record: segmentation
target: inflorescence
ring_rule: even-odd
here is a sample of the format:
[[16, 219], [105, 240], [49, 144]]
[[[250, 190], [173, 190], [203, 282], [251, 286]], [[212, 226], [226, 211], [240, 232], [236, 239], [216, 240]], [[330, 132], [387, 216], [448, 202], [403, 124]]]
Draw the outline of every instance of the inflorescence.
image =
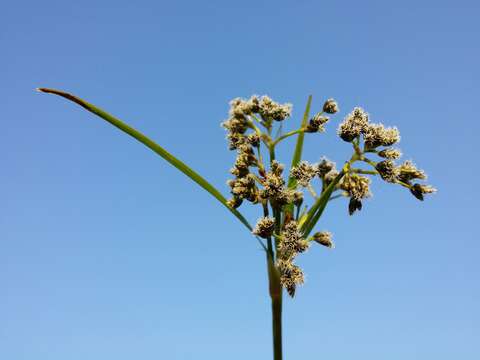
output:
[[[253, 96], [248, 99], [236, 98], [230, 102], [229, 118], [221, 124], [227, 131], [227, 138], [230, 150], [236, 150], [237, 156], [230, 172], [235, 178], [227, 181], [233, 197], [227, 202], [230, 207], [237, 208], [245, 201], [262, 206], [264, 216], [260, 218], [252, 233], [267, 242], [269, 254], [275, 262], [283, 286], [293, 298], [297, 286], [304, 282], [303, 272], [294, 262], [297, 255], [306, 251], [312, 241], [329, 248], [334, 248], [331, 233], [324, 231], [308, 236], [329, 200], [339, 197], [348, 197], [348, 211], [350, 215], [361, 209], [363, 201], [371, 195], [370, 187], [371, 183], [370, 176], [378, 176], [386, 182], [406, 187], [418, 200], [423, 200], [425, 195], [436, 191], [433, 187], [417, 182], [426, 179], [425, 172], [417, 168], [411, 160], [398, 165], [394, 162], [403, 154], [394, 146], [401, 140], [398, 128], [371, 123], [368, 114], [360, 107], [354, 108], [339, 125], [337, 132], [341, 139], [352, 144], [353, 154], [340, 170], [334, 163], [323, 156], [318, 163], [310, 163], [304, 160], [296, 162], [287, 173], [284, 165], [275, 160], [275, 146], [290, 136], [303, 133], [322, 133], [331, 119], [324, 114], [333, 115], [339, 111], [337, 101], [328, 98], [319, 112], [306, 121], [300, 129], [272, 136], [275, 123], [281, 123], [291, 116], [292, 106], [275, 102], [267, 96]], [[304, 189], [309, 192], [314, 202], [311, 208], [304, 207]], [[261, 154], [262, 143], [267, 150], [268, 162]], [[370, 154], [379, 156], [379, 162], [368, 158]], [[364, 164], [367, 168], [353, 167], [354, 163]]]

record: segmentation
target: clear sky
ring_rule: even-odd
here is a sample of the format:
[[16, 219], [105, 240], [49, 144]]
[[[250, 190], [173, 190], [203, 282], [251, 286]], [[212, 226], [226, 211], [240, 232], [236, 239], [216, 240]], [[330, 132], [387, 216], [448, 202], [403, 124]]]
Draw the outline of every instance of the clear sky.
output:
[[[298, 122], [309, 93], [314, 95], [314, 109], [319, 109], [326, 97], [336, 97], [342, 109], [325, 134], [308, 137], [304, 157], [312, 162], [325, 155], [342, 164], [351, 148], [334, 134], [338, 122], [357, 104], [365, 107], [373, 121], [398, 126], [402, 135], [401, 150], [429, 173], [429, 181], [440, 191], [422, 204], [401, 188], [375, 181], [373, 197], [359, 214], [349, 218], [345, 201], [336, 201], [328, 208], [319, 228], [333, 231], [337, 247], [333, 252], [316, 246], [299, 259], [308, 279], [294, 300], [285, 299], [285, 359], [328, 359], [333, 360], [478, 359], [480, 355], [480, 304], [478, 220], [478, 137], [480, 6], [478, 1], [142, 1], [44, 1], [4, 1], [0, 15], [1, 74], [0, 139], [0, 358], [10, 360], [267, 359], [271, 357], [270, 313], [264, 257], [256, 241], [221, 205], [154, 154], [99, 119], [62, 99], [33, 91], [40, 86], [68, 90], [108, 110], [143, 131], [192, 166], [228, 195], [226, 180], [235, 155], [228, 151], [220, 123], [227, 115], [229, 99], [259, 93], [295, 104], [290, 126]], [[247, 206], [240, 208], [253, 223], [259, 215], [258, 208]], [[284, 159], [294, 143], [286, 141], [281, 149]]]

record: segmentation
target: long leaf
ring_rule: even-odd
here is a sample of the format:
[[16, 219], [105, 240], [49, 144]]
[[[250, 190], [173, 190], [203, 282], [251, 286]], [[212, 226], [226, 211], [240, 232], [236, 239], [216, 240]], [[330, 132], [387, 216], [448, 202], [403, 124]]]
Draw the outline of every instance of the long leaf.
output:
[[[81, 106], [87, 110], [100, 117], [137, 140], [149, 148], [187, 176], [213, 196], [229, 210], [243, 224], [251, 231], [252, 227], [240, 212], [237, 210], [228, 206], [226, 198], [213, 186], [210, 183], [184, 163], [175, 157], [159, 145], [140, 132], [108, 113], [97, 107], [75, 96], [65, 92], [53, 89], [43, 88], [36, 89], [41, 92], [54, 94], [65, 98]], [[261, 245], [265, 248], [262, 242]]]
[[[297, 135], [297, 140], [292, 160], [291, 167], [296, 166], [300, 162], [303, 150], [305, 132], [302, 132]], [[309, 119], [309, 115], [311, 106], [312, 98], [312, 94], [308, 98], [301, 125], [301, 128], [305, 128]], [[288, 182], [288, 188], [292, 188], [296, 187], [296, 180], [290, 176]]]
[[[297, 135], [297, 140], [294, 152], [292, 159], [291, 168], [295, 166], [300, 162], [303, 150], [305, 132], [302, 132]], [[301, 124], [301, 128], [305, 128], [309, 119], [309, 115], [311, 106], [312, 98], [312, 94], [308, 98]], [[288, 182], [288, 187], [292, 189], [292, 188], [296, 188], [297, 182], [293, 177], [289, 177]], [[293, 204], [291, 204], [286, 207], [285, 211], [291, 214], [293, 213]]]
[[321, 195], [316, 201], [307, 214], [306, 219], [302, 226], [302, 231], [305, 237], [307, 237], [321, 216], [326, 206], [335, 187], [344, 175], [346, 173], [342, 170], [336, 177], [327, 187]]

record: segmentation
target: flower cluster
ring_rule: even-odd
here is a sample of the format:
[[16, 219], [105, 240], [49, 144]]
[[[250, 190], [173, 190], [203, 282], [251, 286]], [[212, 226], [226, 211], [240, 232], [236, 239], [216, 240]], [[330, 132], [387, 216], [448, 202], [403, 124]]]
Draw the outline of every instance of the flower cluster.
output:
[[317, 174], [320, 179], [322, 179], [322, 184], [323, 182], [324, 186], [328, 186], [339, 174], [339, 172], [336, 168], [336, 164], [333, 162], [324, 157], [321, 160], [316, 166], [317, 168]]
[[329, 248], [334, 248], [335, 246], [332, 240], [332, 235], [331, 233], [326, 231], [321, 231], [323, 232], [318, 232], [313, 235], [313, 240], [321, 245], [325, 246]]
[[400, 150], [398, 149], [392, 148], [388, 148], [378, 152], [378, 155], [383, 158], [394, 160], [395, 160], [401, 157], [402, 154]]
[[[278, 270], [281, 284], [290, 296], [294, 296], [297, 286], [305, 282], [302, 270], [295, 262], [297, 255], [306, 251], [312, 241], [329, 248], [334, 248], [331, 233], [326, 231], [317, 232], [309, 236], [328, 202], [334, 198], [345, 197], [349, 198], [348, 211], [350, 215], [362, 209], [362, 202], [371, 195], [371, 176], [378, 176], [386, 182], [406, 186], [417, 199], [423, 200], [425, 194], [435, 192], [434, 188], [416, 182], [426, 179], [426, 175], [409, 160], [399, 165], [394, 164], [401, 156], [401, 151], [392, 146], [400, 141], [399, 129], [369, 122], [369, 114], [360, 107], [354, 108], [338, 126], [338, 136], [353, 145], [353, 156], [337, 170], [335, 163], [324, 157], [317, 163], [310, 163], [302, 159], [295, 160], [289, 171], [285, 171], [285, 166], [275, 160], [275, 146], [289, 136], [302, 133], [322, 133], [330, 120], [325, 114], [335, 114], [340, 110], [335, 100], [329, 99], [324, 103], [322, 109], [297, 129], [284, 134], [280, 132], [273, 138], [275, 123], [283, 121], [291, 115], [291, 104], [278, 104], [267, 96], [253, 96], [248, 99], [233, 99], [230, 104], [229, 118], [221, 125], [226, 129], [229, 148], [237, 153], [234, 165], [230, 171], [235, 178], [227, 181], [232, 197], [228, 202], [229, 207], [237, 208], [245, 201], [262, 206], [264, 216], [259, 219], [252, 232], [263, 243], [261, 239], [266, 243], [265, 249]], [[303, 205], [305, 188], [312, 196], [314, 203], [310, 208]], [[261, 151], [263, 143], [267, 149], [271, 159], [265, 163]], [[368, 158], [371, 153], [381, 157], [377, 162]], [[367, 169], [352, 166], [357, 162], [371, 167]], [[321, 186], [316, 188], [315, 179]]]
[[323, 111], [326, 113], [330, 114], [334, 114], [338, 112], [339, 110], [339, 108], [337, 103], [334, 99], [330, 98], [324, 103], [323, 107]]
[[344, 141], [350, 142], [357, 138], [360, 134], [365, 132], [367, 128], [369, 119], [368, 115], [361, 107], [356, 107], [352, 112], [348, 114], [344, 120], [340, 125], [338, 129], [338, 133]]
[[325, 116], [323, 116], [320, 112], [312, 117], [306, 127], [305, 131], [310, 133], [319, 132], [324, 132], [325, 130], [324, 126], [326, 125], [329, 120], [329, 118]]
[[267, 96], [258, 97], [254, 95], [248, 100], [237, 98], [230, 102], [229, 118], [221, 124], [228, 131], [227, 136], [230, 150], [237, 150], [237, 156], [233, 167], [230, 171], [236, 178], [228, 181], [233, 197], [228, 203], [230, 206], [235, 208], [241, 205], [244, 199], [256, 204], [263, 199], [259, 196], [265, 196], [265, 191], [260, 192], [257, 186], [258, 177], [250, 172], [252, 167], [258, 167], [260, 172], [265, 175], [263, 181], [266, 187], [271, 187], [277, 198], [282, 199], [293, 197], [293, 194], [289, 197], [281, 191], [284, 184], [281, 175], [283, 169], [278, 163], [276, 171], [272, 168], [272, 172], [265, 174], [263, 167], [255, 153], [254, 148], [260, 149], [261, 137], [257, 131], [247, 135], [248, 129], [254, 129], [253, 120], [256, 114], [260, 116], [265, 123], [284, 120], [291, 115], [291, 104], [280, 104], [275, 102]]
[[298, 253], [305, 252], [309, 246], [309, 242], [303, 236], [302, 232], [300, 231], [298, 223], [294, 220], [285, 225], [280, 237], [278, 244], [277, 266], [280, 274], [280, 281], [287, 291], [290, 296], [294, 296], [297, 285], [303, 284], [304, 280], [304, 276], [302, 270], [296, 265], [293, 262]]
[[411, 193], [419, 200], [424, 200], [424, 194], [430, 194], [436, 192], [436, 189], [429, 185], [421, 184], [413, 181], [420, 180], [426, 180], [427, 176], [423, 170], [417, 168], [413, 162], [408, 160], [403, 162], [400, 166], [396, 166], [393, 160], [387, 159], [380, 162], [376, 163], [375, 168], [380, 176], [383, 180], [392, 183], [397, 183], [405, 187], [409, 188]]
[[278, 121], [283, 121], [291, 115], [292, 104], [280, 104], [275, 102], [267, 96], [263, 96], [260, 100], [258, 111], [261, 117], [265, 122], [269, 122], [273, 120]]
[[300, 186], [307, 187], [311, 180], [317, 175], [318, 167], [310, 164], [306, 161], [302, 161], [296, 166], [292, 167], [290, 172], [290, 176], [295, 179]]
[[275, 219], [270, 217], [263, 217], [257, 221], [257, 223], [253, 231], [252, 232], [253, 234], [265, 239], [269, 238], [273, 235], [275, 223]]
[[[347, 115], [344, 120], [339, 126], [338, 131], [339, 136], [345, 141], [353, 143], [356, 153], [357, 159], [374, 166], [377, 173], [386, 182], [398, 184], [408, 188], [415, 197], [420, 200], [424, 199], [424, 194], [434, 193], [436, 190], [431, 186], [412, 182], [416, 180], [425, 180], [426, 176], [423, 170], [419, 170], [411, 161], [406, 161], [402, 164], [397, 166], [394, 161], [400, 158], [402, 154], [398, 149], [389, 147], [400, 141], [400, 135], [397, 127], [386, 127], [382, 124], [378, 124], [370, 123], [368, 114], [362, 108], [355, 108], [353, 112]], [[351, 214], [356, 210], [360, 210], [362, 206], [359, 197], [352, 196], [352, 192], [347, 190], [351, 198], [349, 206], [349, 210]], [[373, 153], [384, 159], [379, 162], [375, 162], [365, 157], [365, 153]], [[346, 176], [342, 181], [343, 185], [346, 181], [350, 186], [349, 176]], [[359, 147], [361, 139], [363, 139], [363, 150]], [[364, 182], [364, 188], [368, 187], [368, 183]], [[383, 149], [378, 149], [381, 147], [387, 147]]]
[[347, 174], [342, 180], [339, 185], [340, 189], [344, 190], [349, 198], [350, 198], [348, 206], [349, 214], [352, 215], [356, 211], [362, 209], [362, 199], [366, 198], [371, 196], [370, 187], [371, 180], [367, 177], [354, 174]]

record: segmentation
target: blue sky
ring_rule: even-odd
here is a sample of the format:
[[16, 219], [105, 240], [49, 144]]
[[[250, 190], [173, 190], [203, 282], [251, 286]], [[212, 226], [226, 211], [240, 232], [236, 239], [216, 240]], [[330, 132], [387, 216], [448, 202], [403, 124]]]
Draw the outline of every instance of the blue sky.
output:
[[[336, 124], [353, 106], [362, 105], [374, 121], [398, 126], [402, 134], [401, 149], [430, 175], [429, 181], [441, 191], [421, 204], [403, 189], [375, 181], [372, 197], [359, 215], [348, 217], [345, 202], [337, 201], [328, 208], [319, 228], [334, 232], [337, 249], [313, 248], [299, 260], [308, 277], [294, 301], [285, 300], [285, 353], [287, 359], [479, 359], [479, 266], [478, 219], [478, 133], [480, 4], [474, 1], [180, 1], [7, 1], [0, 12], [1, 69], [0, 146], [2, 169], [0, 176], [0, 358], [12, 360], [157, 359], [267, 359], [271, 357], [270, 318], [264, 258], [257, 243], [225, 209], [155, 155], [100, 120], [64, 100], [33, 91], [40, 86], [68, 90], [112, 112], [150, 136], [200, 172], [227, 195], [226, 181], [235, 154], [228, 152], [220, 123], [226, 116], [230, 98], [262, 93], [295, 104], [290, 126], [299, 121], [308, 94], [313, 94], [316, 110], [328, 96], [338, 99], [341, 110], [325, 134], [308, 137], [304, 157], [314, 162], [324, 154], [342, 164], [351, 149], [335, 135]], [[260, 209], [245, 205], [242, 210], [253, 223]], [[287, 159], [293, 142], [284, 142], [280, 159]]]

